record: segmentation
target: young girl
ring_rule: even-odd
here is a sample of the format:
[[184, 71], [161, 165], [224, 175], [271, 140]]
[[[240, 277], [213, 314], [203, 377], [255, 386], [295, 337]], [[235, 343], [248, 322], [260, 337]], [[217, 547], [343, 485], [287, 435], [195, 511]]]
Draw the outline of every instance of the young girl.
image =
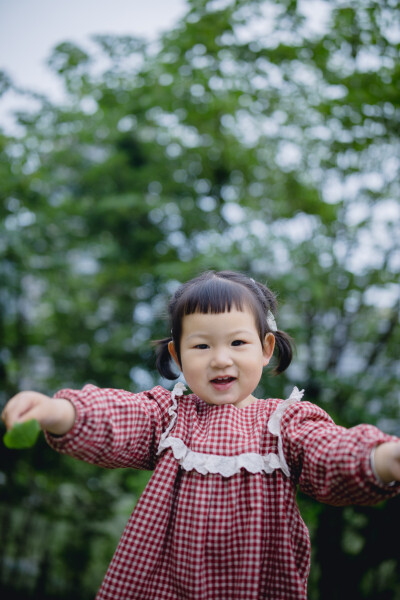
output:
[[252, 395], [265, 368], [277, 347], [277, 374], [285, 370], [292, 360], [290, 338], [275, 325], [276, 301], [270, 290], [254, 280], [233, 272], [207, 272], [180, 287], [169, 304], [171, 336], [158, 342], [157, 368], [166, 379], [177, 379], [173, 366], [183, 373], [191, 393], [184, 395], [185, 386], [179, 382], [171, 392], [159, 386], [139, 394], [87, 385], [80, 391], [68, 389], [56, 393], [55, 399], [33, 392], [21, 392], [8, 403], [2, 415], [8, 427], [34, 417], [39, 421], [52, 448], [106, 468], [129, 467], [155, 470], [130, 519], [96, 598], [100, 600], [261, 600], [305, 600], [310, 561], [309, 535], [295, 502], [297, 487], [321, 501], [336, 505], [376, 503], [400, 492], [400, 441], [367, 424], [348, 429], [336, 426], [322, 408], [301, 399], [303, 394], [295, 387], [288, 400], [258, 399]]

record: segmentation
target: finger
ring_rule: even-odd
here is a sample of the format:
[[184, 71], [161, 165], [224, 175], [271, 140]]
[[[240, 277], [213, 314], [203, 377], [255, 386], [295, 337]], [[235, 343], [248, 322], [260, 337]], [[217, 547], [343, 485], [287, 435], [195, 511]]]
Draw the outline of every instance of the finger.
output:
[[27, 392], [23, 392], [18, 394], [11, 399], [6, 406], [3, 412], [2, 417], [8, 429], [9, 429], [16, 423], [25, 421], [35, 417], [31, 415], [35, 408], [35, 404], [33, 396]]

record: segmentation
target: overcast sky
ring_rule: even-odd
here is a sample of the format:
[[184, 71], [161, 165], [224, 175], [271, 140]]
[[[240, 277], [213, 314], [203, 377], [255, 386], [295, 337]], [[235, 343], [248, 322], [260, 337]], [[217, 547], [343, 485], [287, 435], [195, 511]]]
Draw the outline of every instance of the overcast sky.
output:
[[[53, 47], [63, 41], [85, 42], [91, 34], [107, 33], [120, 34], [141, 35], [150, 39], [171, 28], [186, 11], [187, 7], [186, 0], [68, 0], [61, 2], [54, 0], [0, 0], [0, 69], [6, 71], [17, 85], [45, 93], [56, 99], [60, 93], [60, 89], [55, 78], [46, 66], [46, 61]], [[8, 114], [19, 100], [9, 92], [0, 101], [0, 124], [7, 129]]]

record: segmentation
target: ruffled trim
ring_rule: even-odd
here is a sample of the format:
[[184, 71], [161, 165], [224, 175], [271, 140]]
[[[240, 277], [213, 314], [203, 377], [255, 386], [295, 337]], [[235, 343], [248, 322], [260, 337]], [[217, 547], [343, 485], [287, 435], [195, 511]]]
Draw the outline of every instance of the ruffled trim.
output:
[[168, 414], [172, 417], [170, 422], [166, 430], [161, 436], [160, 442], [157, 454], [159, 454], [164, 449], [162, 446], [175, 424], [177, 417], [177, 406], [178, 406], [176, 398], [182, 396], [186, 388], [182, 382], [178, 382], [174, 387], [171, 393], [172, 404], [168, 410]]
[[305, 390], [300, 391], [295, 386], [289, 398], [281, 402], [270, 418], [268, 425], [269, 432], [278, 437], [278, 454], [272, 453], [263, 456], [257, 453], [245, 453], [234, 456], [226, 456], [196, 452], [188, 448], [183, 440], [169, 435], [177, 419], [177, 403], [176, 396], [181, 396], [186, 388], [182, 383], [177, 383], [171, 395], [173, 402], [168, 412], [172, 417], [168, 427], [161, 437], [158, 449], [158, 454], [170, 447], [174, 457], [185, 471], [195, 470], [204, 475], [209, 473], [222, 475], [224, 477], [230, 477], [238, 472], [243, 468], [253, 474], [263, 472], [270, 474], [276, 469], [281, 469], [285, 475], [290, 476], [290, 472], [283, 451], [283, 446], [280, 429], [282, 417], [286, 409], [293, 403], [302, 399]]
[[184, 470], [188, 471], [195, 470], [204, 475], [209, 473], [222, 475], [224, 477], [230, 477], [238, 472], [243, 468], [253, 474], [261, 472], [271, 473], [276, 469], [281, 467], [278, 455], [271, 453], [265, 456], [255, 453], [245, 453], [235, 456], [225, 456], [196, 452], [189, 449], [180, 438], [176, 438], [171, 436], [163, 442], [163, 449], [171, 447], [174, 456]]
[[284, 413], [289, 406], [295, 402], [299, 401], [303, 398], [304, 390], [300, 390], [296, 387], [294, 387], [292, 392], [288, 398], [279, 404], [277, 408], [272, 415], [268, 423], [268, 429], [270, 433], [278, 437], [278, 454], [281, 468], [285, 475], [290, 476], [290, 471], [285, 458], [283, 450], [283, 443], [281, 433], [281, 421]]

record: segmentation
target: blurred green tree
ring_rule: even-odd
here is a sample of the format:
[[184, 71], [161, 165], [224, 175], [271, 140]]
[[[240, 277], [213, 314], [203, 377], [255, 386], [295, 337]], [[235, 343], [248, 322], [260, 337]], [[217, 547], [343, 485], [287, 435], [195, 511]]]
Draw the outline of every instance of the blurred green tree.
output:
[[[66, 102], [57, 104], [33, 95], [40, 108], [17, 114], [19, 134], [0, 137], [1, 214], [0, 225], [0, 363], [2, 404], [19, 389], [31, 388], [50, 393], [63, 386], [78, 387], [89, 381], [102, 386], [141, 390], [158, 382], [150, 340], [165, 335], [163, 315], [168, 297], [178, 283], [207, 268], [246, 270], [279, 292], [282, 307], [278, 324], [294, 336], [299, 350], [294, 364], [283, 378], [264, 378], [259, 395], [285, 396], [294, 383], [306, 389], [307, 398], [324, 406], [339, 424], [350, 426], [362, 421], [375, 423], [390, 433], [400, 435], [398, 422], [400, 221], [399, 192], [399, 2], [298, 2], [291, 0], [189, 0], [187, 16], [155, 45], [134, 37], [95, 36], [96, 50], [89, 52], [67, 41], [58, 45], [49, 59], [49, 67], [64, 81]], [[149, 474], [126, 471], [106, 472], [54, 454], [42, 443], [25, 454], [2, 450], [0, 457], [1, 584], [10, 597], [91, 597], [99, 584], [124, 523]], [[400, 599], [399, 552], [386, 533], [395, 519], [396, 501], [376, 509], [324, 507], [303, 497], [299, 499], [315, 545], [309, 595], [313, 600], [343, 597]], [[0, 90], [4, 94], [14, 84], [3, 74]]]

